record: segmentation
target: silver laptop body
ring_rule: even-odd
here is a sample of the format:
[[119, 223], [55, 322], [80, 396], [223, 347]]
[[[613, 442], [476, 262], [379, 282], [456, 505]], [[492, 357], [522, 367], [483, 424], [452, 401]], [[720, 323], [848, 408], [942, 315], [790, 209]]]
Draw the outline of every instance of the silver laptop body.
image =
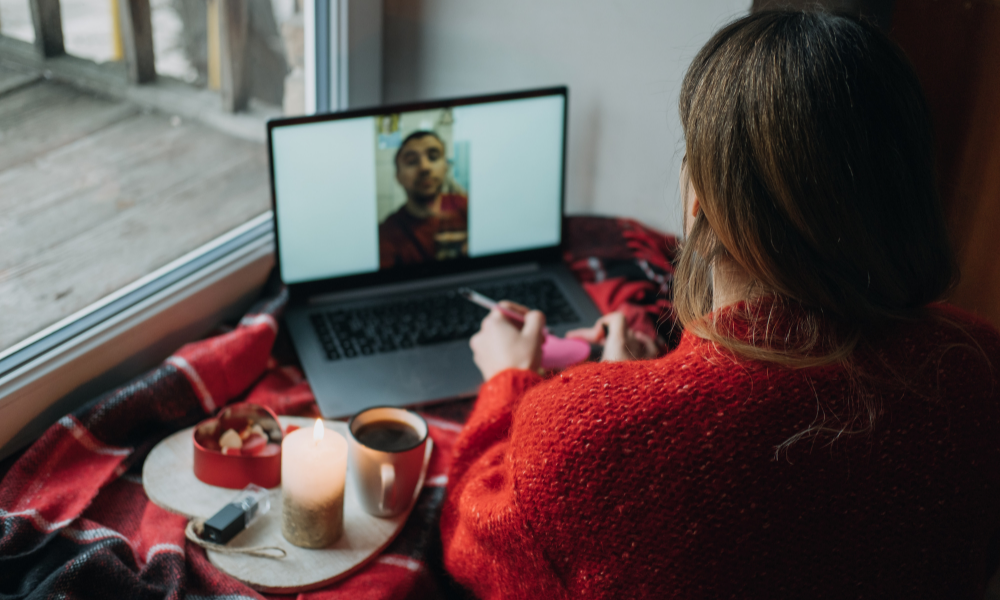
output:
[[273, 120], [267, 125], [279, 272], [290, 293], [286, 324], [323, 415], [335, 419], [378, 405], [410, 406], [474, 395], [482, 381], [467, 341], [485, 311], [456, 296], [456, 289], [467, 286], [499, 300], [509, 295], [546, 310], [553, 334], [592, 324], [601, 314], [561, 261], [567, 89], [557, 88], [393, 106], [308, 117]]

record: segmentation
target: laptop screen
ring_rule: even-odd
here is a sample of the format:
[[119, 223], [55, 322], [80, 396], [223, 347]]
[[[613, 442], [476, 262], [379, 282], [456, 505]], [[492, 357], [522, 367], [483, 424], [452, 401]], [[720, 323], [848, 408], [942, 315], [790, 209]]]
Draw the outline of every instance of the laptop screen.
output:
[[556, 246], [560, 243], [566, 98], [562, 92], [549, 95], [421, 109], [272, 126], [271, 135], [272, 168], [281, 273], [284, 283], [295, 284], [401, 268], [433, 262], [454, 261]]

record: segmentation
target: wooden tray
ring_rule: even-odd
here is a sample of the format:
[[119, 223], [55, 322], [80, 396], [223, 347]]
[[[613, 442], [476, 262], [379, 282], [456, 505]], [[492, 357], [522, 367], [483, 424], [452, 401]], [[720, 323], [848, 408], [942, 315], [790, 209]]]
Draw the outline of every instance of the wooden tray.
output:
[[[371, 516], [362, 509], [349, 473], [347, 477], [344, 508], [344, 534], [336, 544], [328, 548], [316, 550], [300, 548], [287, 542], [281, 532], [281, 504], [280, 487], [272, 489], [271, 510], [250, 528], [240, 533], [228, 543], [229, 547], [279, 546], [288, 553], [284, 559], [271, 559], [238, 554], [223, 554], [206, 550], [210, 562], [224, 572], [258, 590], [273, 593], [294, 593], [318, 588], [346, 577], [360, 569], [378, 555], [400, 532], [422, 488], [432, 452], [433, 442], [429, 437], [423, 468], [418, 485], [407, 511], [396, 517], [384, 519]], [[157, 445], [148, 456], [143, 467], [143, 485], [150, 500], [166, 510], [188, 517], [208, 518], [230, 501], [238, 491], [204, 484], [193, 475], [193, 460], [192, 427], [171, 435]], [[279, 417], [283, 428], [290, 424], [311, 428], [314, 419], [294, 417]], [[347, 436], [347, 424], [342, 422], [324, 421], [325, 427]]]

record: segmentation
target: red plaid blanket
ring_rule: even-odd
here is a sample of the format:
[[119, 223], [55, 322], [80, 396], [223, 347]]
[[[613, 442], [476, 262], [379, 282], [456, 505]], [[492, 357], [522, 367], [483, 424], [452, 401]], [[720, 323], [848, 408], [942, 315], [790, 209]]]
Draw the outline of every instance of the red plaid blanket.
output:
[[[184, 346], [156, 369], [62, 418], [12, 464], [0, 483], [0, 599], [114, 597], [125, 598], [262, 598], [261, 594], [213, 568], [202, 549], [184, 539], [185, 519], [151, 504], [143, 490], [140, 473], [144, 458], [156, 443], [174, 431], [193, 425], [232, 401], [247, 401], [271, 407], [279, 414], [317, 414], [313, 396], [300, 370], [272, 358], [285, 293], [257, 305], [233, 331]], [[602, 311], [625, 310], [632, 324], [650, 333], [657, 330], [667, 342], [676, 339], [671, 319], [657, 326], [663, 315], [671, 315], [668, 300], [676, 241], [630, 220], [580, 217], [567, 219], [567, 261]], [[470, 406], [469, 401], [429, 408], [423, 412], [436, 445], [425, 489], [399, 537], [371, 565], [344, 581], [300, 596], [311, 599], [375, 599], [438, 598], [462, 595], [441, 568], [437, 521], [444, 493], [451, 450]]]

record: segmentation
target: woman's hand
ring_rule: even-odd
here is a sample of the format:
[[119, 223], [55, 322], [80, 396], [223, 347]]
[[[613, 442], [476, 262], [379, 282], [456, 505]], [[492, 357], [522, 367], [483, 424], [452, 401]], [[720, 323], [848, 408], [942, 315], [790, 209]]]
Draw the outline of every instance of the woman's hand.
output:
[[566, 337], [576, 337], [592, 343], [604, 343], [602, 361], [613, 362], [654, 358], [658, 355], [658, 347], [655, 341], [646, 334], [628, 328], [625, 316], [622, 312], [614, 312], [603, 316], [590, 328], [573, 330], [567, 333]]
[[506, 309], [524, 315], [524, 325], [520, 327], [502, 315], [498, 310], [494, 309], [483, 319], [480, 330], [469, 341], [474, 354], [474, 361], [486, 381], [501, 371], [510, 368], [538, 370], [541, 359], [541, 348], [544, 338], [545, 315], [538, 311], [530, 311], [525, 307], [506, 301], [499, 303]]

